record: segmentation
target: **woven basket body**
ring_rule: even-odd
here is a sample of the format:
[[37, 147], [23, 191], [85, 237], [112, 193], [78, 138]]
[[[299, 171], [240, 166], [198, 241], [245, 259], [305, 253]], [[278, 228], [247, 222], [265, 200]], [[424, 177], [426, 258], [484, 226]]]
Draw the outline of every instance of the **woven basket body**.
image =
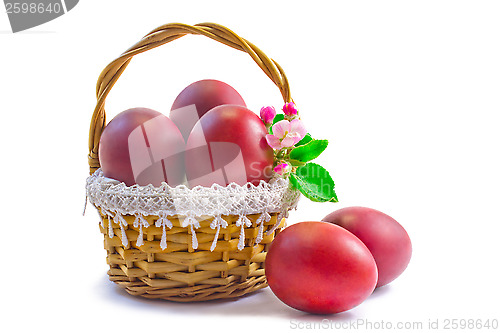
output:
[[[162, 229], [154, 226], [157, 217], [151, 216], [146, 219], [152, 225], [144, 230], [144, 245], [136, 246], [139, 229], [133, 227], [134, 216], [124, 216], [128, 223], [126, 233], [130, 246], [126, 247], [122, 245], [120, 228], [115, 229], [113, 238], [109, 238], [109, 221], [105, 214], [102, 216], [104, 224], [99, 228], [104, 235], [104, 246], [107, 252], [107, 262], [111, 268], [108, 272], [110, 280], [125, 288], [128, 293], [149, 298], [159, 298], [177, 301], [197, 301], [240, 296], [267, 286], [264, 271], [264, 262], [268, 247], [283, 225], [284, 219], [275, 231], [265, 236], [259, 244], [254, 244], [258, 231], [256, 223], [257, 215], [246, 216], [252, 221], [252, 227], [245, 228], [245, 248], [241, 251], [237, 249], [241, 229], [234, 224], [239, 216], [223, 216], [224, 220], [228, 223], [228, 227], [220, 231], [216, 248], [210, 252], [210, 248], [216, 231], [210, 227], [211, 219], [200, 222], [200, 228], [196, 229], [197, 238], [199, 243], [197, 249], [193, 250], [191, 230], [182, 226], [174, 216], [170, 220], [174, 226], [167, 233], [168, 247], [163, 251], [160, 245]], [[264, 231], [271, 229], [276, 223], [277, 214], [271, 214], [272, 219], [264, 224]]]
[[[197, 245], [193, 246], [193, 229], [183, 225], [177, 216], [167, 216], [173, 226], [167, 230], [155, 225], [159, 217], [154, 215], [144, 216], [149, 226], [145, 228], [134, 226], [135, 215], [120, 214], [127, 223], [118, 226], [102, 208], [97, 207], [101, 218], [100, 229], [104, 236], [104, 246], [107, 253], [107, 262], [110, 267], [108, 273], [110, 280], [125, 288], [128, 293], [149, 298], [159, 298], [177, 301], [198, 301], [225, 298], [237, 297], [267, 286], [264, 270], [264, 263], [268, 247], [285, 222], [277, 212], [269, 212], [271, 218], [260, 226], [256, 223], [260, 214], [246, 215], [251, 222], [251, 226], [247, 225], [244, 229], [237, 225], [239, 215], [230, 215], [220, 216], [228, 223], [226, 228], [215, 229], [211, 227], [213, 216], [201, 219], [195, 233]], [[285, 102], [291, 101], [288, 82], [282, 68], [251, 43], [243, 39], [227, 28], [210, 22], [193, 26], [181, 24], [168, 24], [152, 31], [136, 44], [107, 66], [100, 75], [97, 86], [97, 104], [91, 121], [89, 141], [89, 162], [91, 174], [99, 169], [98, 149], [99, 140], [106, 123], [104, 107], [105, 98], [128, 64], [133, 56], [181, 37], [188, 34], [203, 35], [241, 51], [247, 52], [279, 89]], [[165, 233], [168, 246], [163, 248], [160, 243]], [[244, 248], [239, 249], [243, 236], [244, 231]], [[218, 241], [214, 248], [214, 237]], [[264, 235], [257, 240], [258, 234]], [[142, 236], [141, 242], [136, 241]]]

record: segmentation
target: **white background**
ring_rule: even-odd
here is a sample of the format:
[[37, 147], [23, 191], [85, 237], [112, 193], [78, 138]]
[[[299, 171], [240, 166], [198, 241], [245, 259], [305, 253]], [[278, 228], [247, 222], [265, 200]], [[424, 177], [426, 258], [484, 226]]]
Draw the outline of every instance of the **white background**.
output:
[[[441, 329], [446, 319], [500, 319], [499, 255], [500, 120], [500, 2], [496, 1], [187, 1], [81, 1], [69, 14], [25, 32], [12, 35], [6, 13], [0, 11], [0, 39], [1, 185], [2, 246], [0, 327], [3, 332], [73, 331], [78, 332], [181, 332], [189, 329], [212, 332], [264, 332], [293, 330], [295, 326], [318, 325], [330, 319], [332, 325], [367, 320], [373, 323], [421, 322], [425, 331], [430, 320], [438, 320]], [[240, 300], [189, 304], [151, 301], [129, 296], [107, 280], [104, 250], [96, 212], [91, 206], [82, 218], [85, 180], [88, 174], [87, 157], [88, 126], [95, 101], [95, 83], [102, 68], [155, 27], [169, 22], [198, 23], [211, 21], [226, 25], [258, 46], [283, 66], [290, 80], [293, 97], [310, 132], [316, 137], [330, 139], [330, 146], [317, 162], [329, 169], [336, 182], [339, 204], [313, 204], [302, 198], [298, 211], [292, 212], [289, 223], [320, 219], [333, 210], [354, 205], [372, 207], [391, 215], [405, 227], [413, 241], [413, 257], [407, 270], [396, 281], [377, 291], [360, 306], [339, 315], [315, 316], [296, 311], [281, 303], [268, 288]], [[136, 57], [120, 79], [107, 100], [108, 120], [127, 107], [145, 106], [167, 113], [175, 97], [188, 83], [205, 78], [221, 79], [236, 88], [254, 111], [265, 105], [281, 106], [280, 93], [247, 55], [201, 37], [190, 36]]]

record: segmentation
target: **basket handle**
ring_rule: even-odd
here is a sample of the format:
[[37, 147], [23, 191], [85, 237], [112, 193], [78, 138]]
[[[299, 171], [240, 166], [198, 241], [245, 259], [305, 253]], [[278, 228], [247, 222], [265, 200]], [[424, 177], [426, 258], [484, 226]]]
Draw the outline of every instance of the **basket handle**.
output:
[[106, 118], [104, 107], [106, 97], [133, 57], [138, 54], [175, 40], [189, 34], [205, 36], [241, 51], [248, 53], [251, 57], [264, 72], [275, 84], [279, 89], [283, 98], [284, 102], [291, 102], [290, 90], [288, 81], [283, 70], [278, 63], [266, 56], [260, 49], [250, 42], [240, 37], [235, 33], [226, 27], [213, 23], [203, 23], [192, 26], [178, 23], [172, 23], [158, 27], [145, 36], [138, 42], [113, 61], [103, 70], [98, 79], [96, 90], [97, 98], [97, 103], [91, 119], [89, 135], [89, 150], [88, 161], [91, 174], [99, 168], [98, 150], [100, 137], [105, 126]]

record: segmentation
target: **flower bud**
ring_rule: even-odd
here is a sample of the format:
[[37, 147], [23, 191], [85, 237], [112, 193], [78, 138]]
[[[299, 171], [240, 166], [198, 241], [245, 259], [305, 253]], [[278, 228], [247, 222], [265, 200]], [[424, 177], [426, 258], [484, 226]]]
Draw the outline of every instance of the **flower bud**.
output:
[[260, 116], [264, 123], [267, 124], [272, 124], [273, 120], [276, 115], [276, 111], [274, 107], [272, 106], [268, 106], [266, 107], [262, 107], [260, 111]]
[[292, 117], [297, 115], [298, 113], [298, 111], [294, 103], [292, 102], [287, 102], [283, 107], [283, 111], [286, 116]]
[[282, 164], [278, 164], [274, 169], [274, 170], [277, 174], [282, 175], [288, 172], [291, 168], [291, 166], [289, 164], [285, 163], [280, 163]]

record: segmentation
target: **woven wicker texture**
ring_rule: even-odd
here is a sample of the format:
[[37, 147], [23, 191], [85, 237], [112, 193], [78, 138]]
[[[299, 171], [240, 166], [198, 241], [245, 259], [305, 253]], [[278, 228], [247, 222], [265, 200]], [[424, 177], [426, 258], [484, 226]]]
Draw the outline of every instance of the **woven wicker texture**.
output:
[[[107, 252], [107, 262], [111, 268], [108, 272], [109, 278], [131, 294], [151, 298], [159, 298], [177, 301], [199, 301], [240, 296], [267, 286], [264, 271], [264, 263], [268, 247], [285, 223], [284, 218], [276, 227], [278, 213], [271, 214], [271, 220], [264, 223], [264, 238], [257, 244], [258, 227], [256, 221], [259, 214], [246, 216], [252, 221], [252, 226], [245, 228], [245, 247], [242, 251], [237, 249], [241, 228], [235, 225], [239, 216], [222, 216], [229, 226], [219, 231], [217, 244], [214, 250], [209, 251], [217, 231], [209, 227], [213, 217], [200, 222], [200, 228], [196, 228], [197, 248], [193, 250], [191, 228], [182, 227], [175, 215], [169, 218], [173, 226], [167, 233], [168, 247], [162, 250], [160, 243], [163, 229], [154, 225], [159, 216], [145, 216], [150, 226], [143, 229], [144, 244], [138, 247], [136, 241], [141, 231], [133, 226], [135, 216], [123, 215], [128, 224], [125, 229], [128, 245], [124, 246], [121, 240], [122, 234], [118, 225], [111, 223], [113, 235], [109, 234], [110, 230], [108, 216], [100, 212], [102, 221], [100, 228], [104, 236], [104, 246]], [[100, 137], [105, 127], [106, 119], [104, 106], [106, 97], [131, 60], [136, 55], [189, 34], [205, 36], [241, 51], [246, 52], [278, 87], [285, 102], [292, 102], [288, 81], [281, 67], [253, 44], [239, 36], [227, 28], [213, 23], [205, 23], [192, 26], [178, 23], [162, 25], [148, 34], [137, 43], [108, 65], [102, 72], [97, 83], [97, 104], [91, 119], [89, 138], [89, 152], [88, 159], [91, 175], [99, 168], [98, 150]]]
[[[120, 228], [114, 229], [115, 237], [110, 238], [108, 232], [109, 220], [102, 214], [103, 223], [100, 230], [104, 235], [104, 246], [107, 251], [107, 262], [111, 268], [108, 272], [110, 280], [125, 288], [128, 293], [149, 298], [160, 298], [178, 301], [197, 301], [224, 298], [236, 297], [267, 286], [264, 273], [264, 263], [268, 246], [276, 236], [274, 232], [265, 236], [259, 244], [255, 244], [258, 228], [255, 222], [258, 215], [247, 216], [253, 223], [252, 227], [245, 229], [245, 240], [246, 246], [242, 251], [237, 250], [240, 228], [234, 225], [237, 216], [224, 216], [229, 226], [220, 230], [217, 245], [213, 251], [209, 251], [216, 231], [209, 227], [211, 220], [202, 221], [196, 232], [199, 243], [197, 250], [193, 250], [190, 229], [182, 227], [177, 219], [172, 218], [173, 228], [167, 231], [168, 247], [163, 251], [160, 246], [162, 228], [153, 227], [157, 217], [148, 216], [148, 221], [152, 226], [143, 230], [145, 240], [142, 246], [135, 245], [140, 230], [133, 227], [133, 216], [124, 216], [129, 223], [125, 234], [130, 241], [127, 249], [122, 245]], [[276, 224], [276, 214], [272, 214], [271, 220], [265, 223], [265, 232]], [[283, 227], [283, 221], [279, 227]]]

